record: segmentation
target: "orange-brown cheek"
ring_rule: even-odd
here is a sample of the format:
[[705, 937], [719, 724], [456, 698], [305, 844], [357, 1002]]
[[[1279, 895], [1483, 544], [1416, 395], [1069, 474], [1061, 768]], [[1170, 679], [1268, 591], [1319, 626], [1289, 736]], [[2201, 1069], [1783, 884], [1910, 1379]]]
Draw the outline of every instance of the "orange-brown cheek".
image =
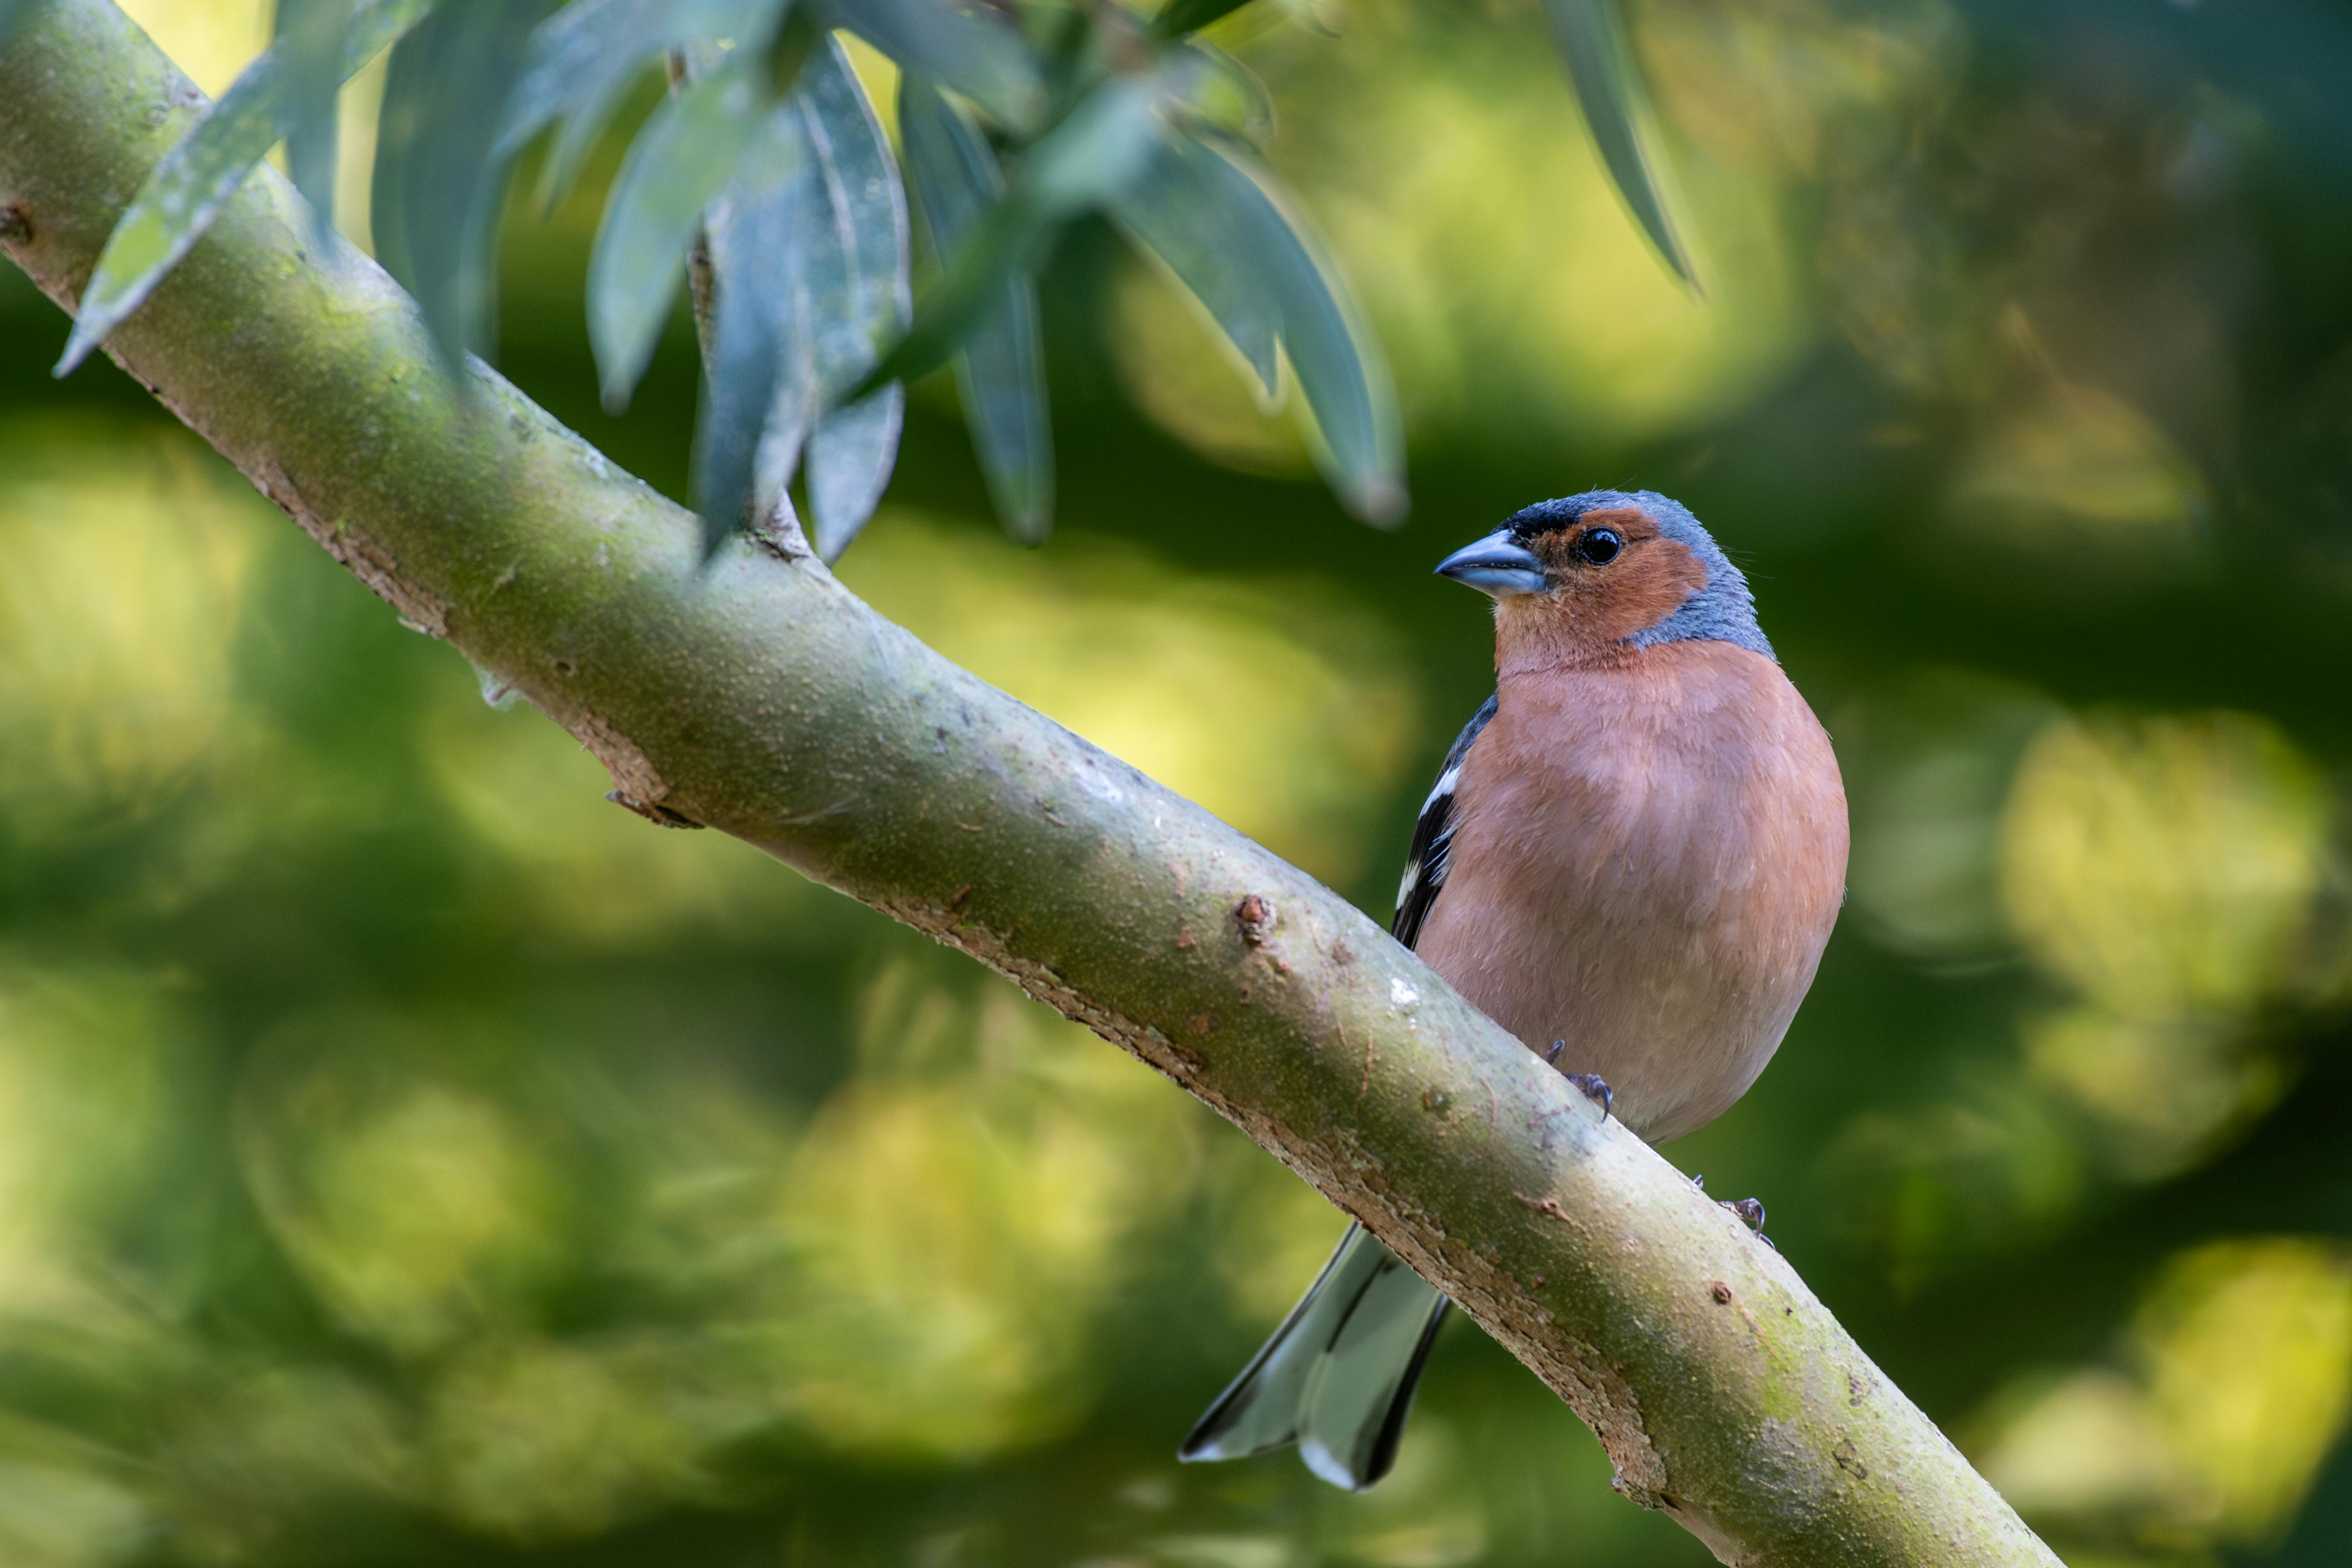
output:
[[1653, 537], [1629, 542], [1626, 553], [1616, 565], [1558, 571], [1559, 586], [1549, 593], [1497, 601], [1497, 661], [1505, 668], [1590, 664], [1625, 657], [1625, 640], [1670, 616], [1706, 580], [1705, 568], [1681, 543]]
[[1666, 619], [1706, 585], [1706, 570], [1687, 548], [1675, 541], [1661, 537], [1631, 552], [1620, 570], [1607, 574], [1590, 607], [1596, 627], [1612, 640], [1622, 641]]

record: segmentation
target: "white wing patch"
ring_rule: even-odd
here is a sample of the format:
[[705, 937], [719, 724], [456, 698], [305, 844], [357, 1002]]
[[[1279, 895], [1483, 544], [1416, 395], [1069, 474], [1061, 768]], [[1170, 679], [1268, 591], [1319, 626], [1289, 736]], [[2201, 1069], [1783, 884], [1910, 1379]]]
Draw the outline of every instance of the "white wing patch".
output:
[[1421, 809], [1424, 816], [1453, 794], [1461, 774], [1461, 762], [1455, 761], [1446, 767], [1437, 780]]
[[1402, 879], [1391, 931], [1401, 942], [1412, 946], [1445, 880], [1454, 828], [1454, 798], [1465, 762], [1475, 739], [1496, 712], [1496, 699], [1489, 698], [1457, 738], [1419, 816], [1408, 864]]

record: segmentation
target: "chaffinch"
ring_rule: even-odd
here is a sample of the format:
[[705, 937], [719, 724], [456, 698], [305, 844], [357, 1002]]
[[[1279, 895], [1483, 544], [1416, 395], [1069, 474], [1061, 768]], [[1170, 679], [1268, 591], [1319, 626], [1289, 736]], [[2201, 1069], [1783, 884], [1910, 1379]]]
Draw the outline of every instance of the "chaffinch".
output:
[[[1765, 1067], [1811, 984], [1843, 898], [1849, 838], [1843, 783], [1827, 734], [1780, 668], [1757, 621], [1747, 581], [1688, 510], [1663, 495], [1601, 490], [1530, 506], [1435, 569], [1495, 598], [1496, 689], [1460, 732], [1420, 814], [1391, 929], [1458, 991], [1653, 1143], [1691, 1132], [1729, 1108]], [[1390, 1468], [1418, 1377], [1449, 1303], [1359, 1226], [1351, 1226], [1317, 1280], [1179, 1450], [1187, 1461], [1238, 1458], [1296, 1442], [1314, 1473], [1349, 1490], [1370, 1487]], [[1761, 1209], [1733, 1205], [1760, 1229]]]

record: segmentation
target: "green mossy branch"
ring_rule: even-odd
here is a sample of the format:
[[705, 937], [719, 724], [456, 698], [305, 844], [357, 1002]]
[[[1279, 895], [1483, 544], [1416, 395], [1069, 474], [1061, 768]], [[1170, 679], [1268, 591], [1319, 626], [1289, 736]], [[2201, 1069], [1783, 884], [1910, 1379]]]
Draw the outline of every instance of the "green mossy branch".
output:
[[[412, 302], [363, 256], [317, 242], [286, 181], [265, 167], [247, 184], [202, 245], [107, 343], [108, 351], [403, 616], [510, 683], [604, 760], [621, 800], [656, 820], [717, 827], [973, 955], [1140, 1057], [1225, 1115], [1398, 1251], [1556, 1389], [1602, 1437], [1629, 1498], [1674, 1515], [1727, 1563], [1787, 1565], [2055, 1563], [2056, 1560], [1822, 1308], [1790, 1268], [1344, 901], [1189, 803], [940, 658], [854, 598], [814, 560], [739, 541], [701, 570], [697, 519], [625, 475], [488, 370], [459, 394], [442, 376]], [[0, 51], [0, 247], [70, 310], [118, 213], [204, 100], [109, 0], [39, 0]]]

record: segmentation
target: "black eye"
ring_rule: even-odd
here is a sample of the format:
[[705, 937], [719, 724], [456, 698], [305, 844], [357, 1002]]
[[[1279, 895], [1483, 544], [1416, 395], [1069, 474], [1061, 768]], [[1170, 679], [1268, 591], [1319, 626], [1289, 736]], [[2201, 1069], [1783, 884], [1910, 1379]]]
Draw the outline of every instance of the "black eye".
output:
[[1578, 555], [1587, 562], [1595, 564], [1604, 564], [1617, 558], [1623, 546], [1622, 536], [1612, 530], [1604, 527], [1592, 529], [1580, 537], [1574, 547]]

